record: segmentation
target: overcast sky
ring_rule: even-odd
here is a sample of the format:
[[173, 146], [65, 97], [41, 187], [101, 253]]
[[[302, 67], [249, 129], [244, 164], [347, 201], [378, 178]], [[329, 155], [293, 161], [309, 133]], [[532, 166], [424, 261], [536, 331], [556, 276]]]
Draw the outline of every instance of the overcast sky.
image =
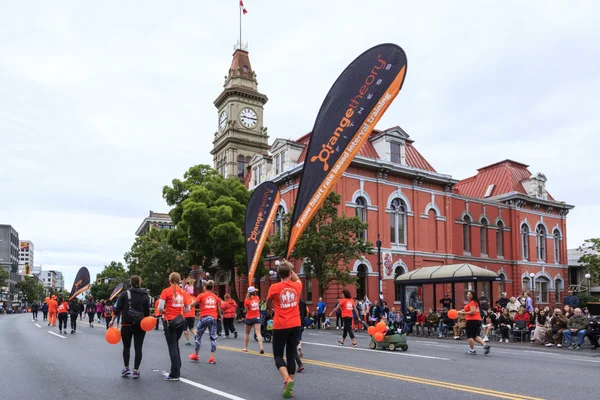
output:
[[[0, 5], [0, 222], [14, 225], [22, 238], [34, 241], [36, 265], [63, 270], [68, 291], [79, 266], [88, 265], [93, 276], [112, 260], [121, 261], [147, 211], [169, 211], [161, 196], [161, 188], [193, 165], [213, 162], [209, 153], [217, 126], [217, 112], [212, 103], [220, 92], [239, 33], [239, 0], [187, 1], [4, 1]], [[310, 130], [323, 98], [338, 75], [362, 50], [386, 41], [403, 46], [408, 58], [408, 71], [404, 87], [377, 127], [402, 126], [415, 141], [416, 146], [437, 171], [461, 179], [473, 175], [479, 167], [508, 158], [530, 165], [531, 173], [546, 173], [548, 190], [557, 199], [577, 206], [568, 216], [568, 246], [576, 247], [586, 238], [600, 236], [600, 193], [597, 163], [600, 99], [599, 6], [591, 1], [503, 1], [492, 7], [479, 1], [389, 1], [245, 0], [244, 41], [248, 41], [252, 67], [258, 74], [259, 90], [269, 96], [264, 115], [271, 137], [297, 138]]]

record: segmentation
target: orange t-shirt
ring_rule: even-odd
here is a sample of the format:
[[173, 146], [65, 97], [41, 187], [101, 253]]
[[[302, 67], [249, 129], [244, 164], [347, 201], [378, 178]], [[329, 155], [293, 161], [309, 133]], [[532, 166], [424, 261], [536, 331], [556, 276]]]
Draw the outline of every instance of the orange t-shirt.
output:
[[[186, 292], [185, 295], [185, 304], [188, 305], [192, 304], [194, 301], [195, 300], [193, 296]], [[195, 318], [195, 307], [191, 307], [189, 311], [186, 314], [184, 310], [184, 317], [187, 318]]]
[[271, 285], [268, 292], [267, 298], [273, 302], [274, 310], [275, 314], [273, 322], [273, 329], [285, 329], [299, 327], [301, 326], [300, 315], [300, 311], [298, 305], [302, 289], [302, 283], [299, 281], [294, 282], [288, 281], [284, 281]]
[[171, 286], [161, 291], [160, 299], [165, 301], [165, 307], [164, 305], [165, 312], [163, 317], [165, 321], [170, 321], [176, 318], [180, 314], [182, 314], [184, 306], [184, 297], [185, 293], [180, 287], [176, 286]]
[[339, 301], [339, 304], [341, 311], [342, 318], [353, 317], [354, 303], [355, 302], [351, 299], [344, 298]]
[[197, 296], [196, 300], [199, 304], [200, 308], [200, 317], [212, 316], [214, 319], [218, 319], [218, 311], [217, 307], [222, 301], [218, 296], [208, 290], [207, 292], [204, 292]]
[[60, 313], [67, 313], [68, 309], [68, 303], [63, 301], [60, 305], [57, 306], [57, 312]]
[[260, 318], [260, 300], [258, 296], [251, 296], [250, 298], [246, 298], [244, 301], [244, 306], [246, 309], [246, 319], [250, 320]]
[[51, 300], [48, 301], [48, 311], [51, 312], [56, 312], [58, 307], [58, 304], [56, 300], [51, 299]]
[[[472, 320], [475, 321], [481, 321], [482, 319], [479, 311], [477, 313], [470, 315], [465, 315], [465, 319], [468, 321]], [[465, 306], [464, 311], [469, 312], [470, 312], [472, 307], [474, 307], [479, 310], [479, 305], [478, 303], [472, 300]]]
[[159, 305], [160, 299], [157, 299], [155, 302], [154, 306], [155, 310], [155, 315], [156, 317], [160, 317]]

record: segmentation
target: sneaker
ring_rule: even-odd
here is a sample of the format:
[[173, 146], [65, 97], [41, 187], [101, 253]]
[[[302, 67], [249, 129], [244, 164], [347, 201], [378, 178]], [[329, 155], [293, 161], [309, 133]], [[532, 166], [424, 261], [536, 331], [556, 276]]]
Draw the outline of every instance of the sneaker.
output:
[[560, 347], [558, 348], [562, 347], [562, 344], [559, 343], [558, 345], [557, 343], [557, 347]]
[[293, 392], [294, 380], [289, 377], [284, 381], [284, 389], [282, 394], [283, 398], [293, 398]]
[[575, 345], [571, 344], [568, 348], [570, 350], [571, 350], [575, 349]]
[[303, 354], [301, 346], [300, 348], [299, 346], [297, 350], [299, 358], [303, 358]]
[[191, 341], [187, 341], [186, 340], [185, 345], [190, 346], [192, 345]]
[[258, 352], [261, 354], [264, 354], [264, 349], [262, 349]]
[[485, 342], [489, 342], [489, 340], [488, 336], [484, 336], [483, 341]]
[[128, 368], [124, 368], [121, 373], [121, 376], [124, 377], [129, 376], [131, 374], [131, 370]]
[[297, 373], [302, 373], [300, 372], [304, 371], [304, 369], [303, 365], [300, 365], [297, 370]]
[[179, 381], [179, 378], [177, 377], [171, 377], [170, 375], [166, 375], [164, 378], [165, 381]]
[[352, 343], [351, 346], [352, 348], [356, 348], [357, 347], [357, 343]]
[[197, 354], [193, 353], [189, 355], [189, 359], [192, 361], [199, 361], [199, 356]]
[[547, 347], [551, 347], [555, 346], [551, 343], [548, 343], [544, 345]]
[[235, 333], [234, 331], [234, 338], [237, 339], [238, 335], [238, 334], [237, 330]]
[[339, 330], [339, 327], [336, 327], [336, 330]]
[[338, 340], [337, 343], [341, 346], [345, 345], [343, 344], [345, 343], [341, 340]]
[[140, 378], [140, 372], [135, 370], [134, 369], [133, 374], [132, 378], [134, 379], [136, 379]]
[[491, 347], [488, 345], [486, 345], [482, 348], [484, 348], [484, 354], [489, 354], [490, 350]]
[[577, 350], [581, 350], [581, 346], [580, 345], [576, 345], [575, 348]]
[[465, 354], [470, 355], [477, 355], [476, 351], [474, 350], [469, 350], [465, 352], [467, 353]]
[[211, 357], [210, 359], [209, 357], [208, 364], [214, 364], [212, 365], [216, 364], [216, 359], [213, 357]]
[[71, 329], [70, 334], [73, 334], [74, 332], [74, 330], [72, 330]]

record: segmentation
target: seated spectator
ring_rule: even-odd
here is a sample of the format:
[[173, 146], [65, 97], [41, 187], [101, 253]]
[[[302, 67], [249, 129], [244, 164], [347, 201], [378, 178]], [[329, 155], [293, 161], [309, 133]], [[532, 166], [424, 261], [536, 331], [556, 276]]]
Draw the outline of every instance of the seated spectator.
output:
[[438, 313], [433, 312], [433, 311], [430, 307], [429, 312], [429, 313], [426, 317], [426, 325], [425, 325], [427, 329], [427, 336], [430, 336], [431, 330], [436, 330], [439, 324], [440, 317], [439, 317]]
[[[566, 342], [570, 345], [568, 349], [575, 349], [580, 350], [582, 344], [587, 333], [588, 323], [587, 318], [584, 317], [580, 308], [576, 308], [574, 311], [574, 315], [568, 320], [567, 325], [567, 329], [563, 331], [563, 335]], [[573, 335], [578, 335], [578, 343], [575, 345], [573, 342]]]
[[402, 320], [402, 314], [397, 311], [396, 307], [392, 307], [392, 308], [388, 316], [389, 323], [390, 322], [396, 324], [397, 326], [401, 326], [400, 323]]
[[455, 340], [459, 340], [461, 335], [462, 329], [463, 331], [466, 327], [466, 319], [463, 315], [459, 315], [457, 321], [453, 327], [454, 338]]
[[419, 336], [425, 336], [426, 317], [424, 313], [419, 309], [417, 311], [415, 324], [416, 330], [416, 335]]
[[511, 297], [509, 302], [506, 308], [509, 312], [510, 318], [513, 319], [517, 313], [521, 305], [517, 300], [515, 297]]
[[492, 329], [497, 329], [498, 327], [496, 314], [492, 308], [489, 308], [484, 318], [484, 325], [483, 323], [484, 335], [483, 339], [485, 342], [489, 341], [489, 333], [490, 333]]
[[403, 331], [408, 335], [412, 332], [412, 328], [416, 321], [416, 313], [413, 306], [409, 306], [408, 310], [405, 312], [404, 319], [404, 327]]
[[[523, 331], [517, 329], [517, 321], [525, 321], [525, 324], [526, 328], [529, 321], [529, 313], [526, 312], [524, 306], [520, 306], [518, 312], [514, 317], [513, 319], [514, 325], [514, 341], [521, 340]], [[524, 329], [527, 330], [527, 328]]]
[[560, 309], [554, 309], [554, 313], [550, 319], [550, 326], [546, 333], [545, 341], [547, 347], [552, 347], [555, 343], [555, 336], [558, 343], [556, 343], [557, 347], [562, 347], [563, 333], [567, 326], [567, 318]]
[[534, 342], [533, 335], [534, 331], [536, 327], [536, 322], [539, 315], [540, 311], [538, 307], [535, 307], [533, 312], [529, 314], [529, 320], [527, 326], [528, 332], [529, 330], [530, 342], [532, 343]]
[[544, 345], [546, 337], [546, 332], [549, 328], [550, 322], [549, 324], [549, 319], [547, 315], [545, 310], [541, 310], [538, 315], [535, 322], [535, 327], [531, 336], [531, 342], [536, 342], [537, 341], [540, 345]]
[[574, 314], [573, 308], [568, 305], [565, 305], [563, 309], [563, 315], [566, 316], [567, 319], [573, 316]]
[[598, 337], [599, 339], [600, 333], [600, 317], [598, 316], [590, 319], [588, 323], [588, 340], [589, 338], [591, 345], [592, 343], [592, 350], [596, 350], [599, 346]]
[[441, 338], [445, 336], [447, 332], [448, 328], [452, 328], [454, 324], [454, 320], [450, 319], [447, 314], [448, 310], [448, 309], [444, 308], [440, 313], [439, 332], [439, 337]]
[[504, 340], [507, 344], [509, 341], [510, 332], [513, 327], [513, 321], [507, 308], [504, 308], [498, 320], [498, 328], [501, 334], [500, 344]]
[[589, 321], [592, 317], [589, 313], [589, 311], [587, 307], [584, 307], [582, 311], [583, 316], [587, 318]]

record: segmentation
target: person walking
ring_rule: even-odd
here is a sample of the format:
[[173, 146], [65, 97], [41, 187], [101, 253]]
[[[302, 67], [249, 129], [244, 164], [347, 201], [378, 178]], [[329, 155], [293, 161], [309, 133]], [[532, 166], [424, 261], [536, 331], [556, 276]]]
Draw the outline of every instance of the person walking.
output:
[[79, 311], [80, 312], [79, 317], [79, 318], [81, 322], [83, 320], [83, 316], [85, 312], [85, 307], [82, 300], [80, 300], [78, 301]]
[[260, 349], [260, 354], [264, 354], [263, 341], [261, 333], [260, 301], [259, 297], [255, 295], [255, 288], [251, 285], [248, 289], [246, 297], [244, 301], [244, 306], [246, 317], [244, 321], [245, 327], [245, 335], [243, 352], [248, 352], [249, 339], [251, 330], [254, 326], [254, 332], [258, 341]]
[[[267, 297], [268, 304], [272, 304], [274, 311], [272, 347], [273, 345], [273, 354], [276, 366], [284, 382], [284, 388], [282, 394], [283, 398], [293, 398], [294, 377], [296, 370], [296, 359], [299, 331], [301, 330], [300, 311], [298, 305], [302, 291], [302, 284], [293, 269], [293, 265], [289, 262], [285, 260], [279, 266], [278, 272], [281, 281], [270, 286]], [[283, 357], [285, 352], [287, 364]]]
[[59, 325], [59, 331], [62, 335], [64, 329], [64, 333], [66, 333], [66, 329], [68, 317], [68, 303], [64, 301], [62, 297], [59, 297], [57, 303], [57, 314]]
[[31, 305], [32, 319], [33, 321], [37, 321], [38, 312], [39, 308], [39, 306], [37, 302], [35, 302]]
[[94, 320], [96, 313], [96, 305], [93, 298], [89, 298], [86, 307], [86, 312], [88, 316], [89, 320], [89, 327], [92, 328], [94, 327]]
[[[141, 288], [142, 278], [134, 274], [130, 279], [130, 284], [132, 288], [120, 294], [114, 308], [114, 314], [121, 317], [121, 338], [123, 345], [123, 350], [122, 354], [124, 367], [121, 373], [121, 377], [126, 377], [133, 373], [132, 378], [136, 379], [140, 378], [139, 368], [142, 360], [142, 350], [146, 332], [141, 328], [140, 323], [143, 318], [150, 316], [150, 311], [149, 304], [150, 300], [146, 291]], [[135, 354], [133, 372], [130, 368], [130, 349], [133, 340]], [[110, 327], [115, 323], [111, 320]]]
[[343, 298], [339, 301], [337, 306], [334, 308], [330, 314], [330, 318], [334, 312], [341, 310], [342, 319], [343, 327], [343, 332], [342, 339], [337, 341], [342, 347], [344, 344], [344, 342], [347, 336], [349, 336], [352, 342], [351, 347], [357, 347], [357, 343], [353, 332], [352, 331], [352, 326], [353, 312], [359, 313], [358, 312], [357, 308], [351, 296], [350, 292], [345, 288], [342, 292]]
[[70, 334], [72, 334], [76, 333], [77, 323], [77, 319], [80, 313], [80, 309], [78, 300], [76, 299], [75, 299], [70, 302], [69, 307], [70, 321], [71, 329]]
[[52, 295], [51, 299], [48, 302], [48, 312], [49, 316], [48, 321], [48, 326], [52, 325], [53, 327], [56, 326], [58, 304], [56, 300], [56, 295]]
[[191, 304], [192, 308], [198, 303], [199, 309], [200, 319], [197, 326], [196, 333], [196, 341], [194, 353], [190, 354], [189, 358], [193, 361], [198, 361], [201, 344], [201, 340], [204, 333], [208, 328], [211, 348], [211, 353], [207, 363], [212, 364], [216, 364], [215, 354], [216, 352], [217, 322], [218, 316], [221, 312], [220, 304], [223, 302], [217, 295], [213, 293], [214, 285], [214, 281], [210, 280], [205, 283], [205, 291], [197, 296], [196, 301]]
[[47, 303], [43, 303], [41, 307], [41, 309], [43, 316], [43, 321], [47, 321], [48, 319], [48, 305]]
[[179, 287], [181, 280], [180, 274], [176, 272], [172, 272], [169, 276], [169, 286], [162, 291], [159, 300], [158, 309], [163, 318], [163, 328], [171, 363], [170, 373], [164, 376], [164, 381], [179, 381], [180, 377], [181, 361], [179, 345], [179, 341], [185, 328], [185, 319], [183, 316], [184, 306], [184, 290]]
[[103, 310], [104, 319], [106, 324], [107, 331], [109, 327], [114, 315], [114, 308], [111, 300], [107, 300]]
[[482, 345], [484, 350], [484, 354], [489, 354], [490, 350], [490, 346], [484, 342], [482, 338], [479, 335], [479, 331], [481, 330], [482, 320], [478, 301], [476, 293], [472, 290], [467, 290], [467, 299], [468, 303], [463, 310], [459, 311], [458, 314], [464, 316], [466, 320], [466, 329], [465, 327], [469, 348], [467, 354], [476, 356], [475, 343], [476, 342]]
[[229, 334], [232, 333], [234, 334], [234, 338], [237, 338], [238, 333], [234, 325], [234, 321], [236, 314], [237, 308], [237, 304], [234, 299], [233, 300], [229, 294], [230, 293], [226, 293], [222, 304], [223, 320], [223, 324], [226, 338], [229, 338]]
[[186, 321], [186, 328], [183, 332], [186, 340], [185, 345], [190, 346], [192, 345], [189, 334], [191, 332], [194, 338], [196, 336], [195, 323], [196, 310], [195, 306], [191, 306], [195, 300], [194, 296], [184, 289], [185, 293], [185, 304], [189, 306], [189, 311], [184, 311], [184, 317]]

